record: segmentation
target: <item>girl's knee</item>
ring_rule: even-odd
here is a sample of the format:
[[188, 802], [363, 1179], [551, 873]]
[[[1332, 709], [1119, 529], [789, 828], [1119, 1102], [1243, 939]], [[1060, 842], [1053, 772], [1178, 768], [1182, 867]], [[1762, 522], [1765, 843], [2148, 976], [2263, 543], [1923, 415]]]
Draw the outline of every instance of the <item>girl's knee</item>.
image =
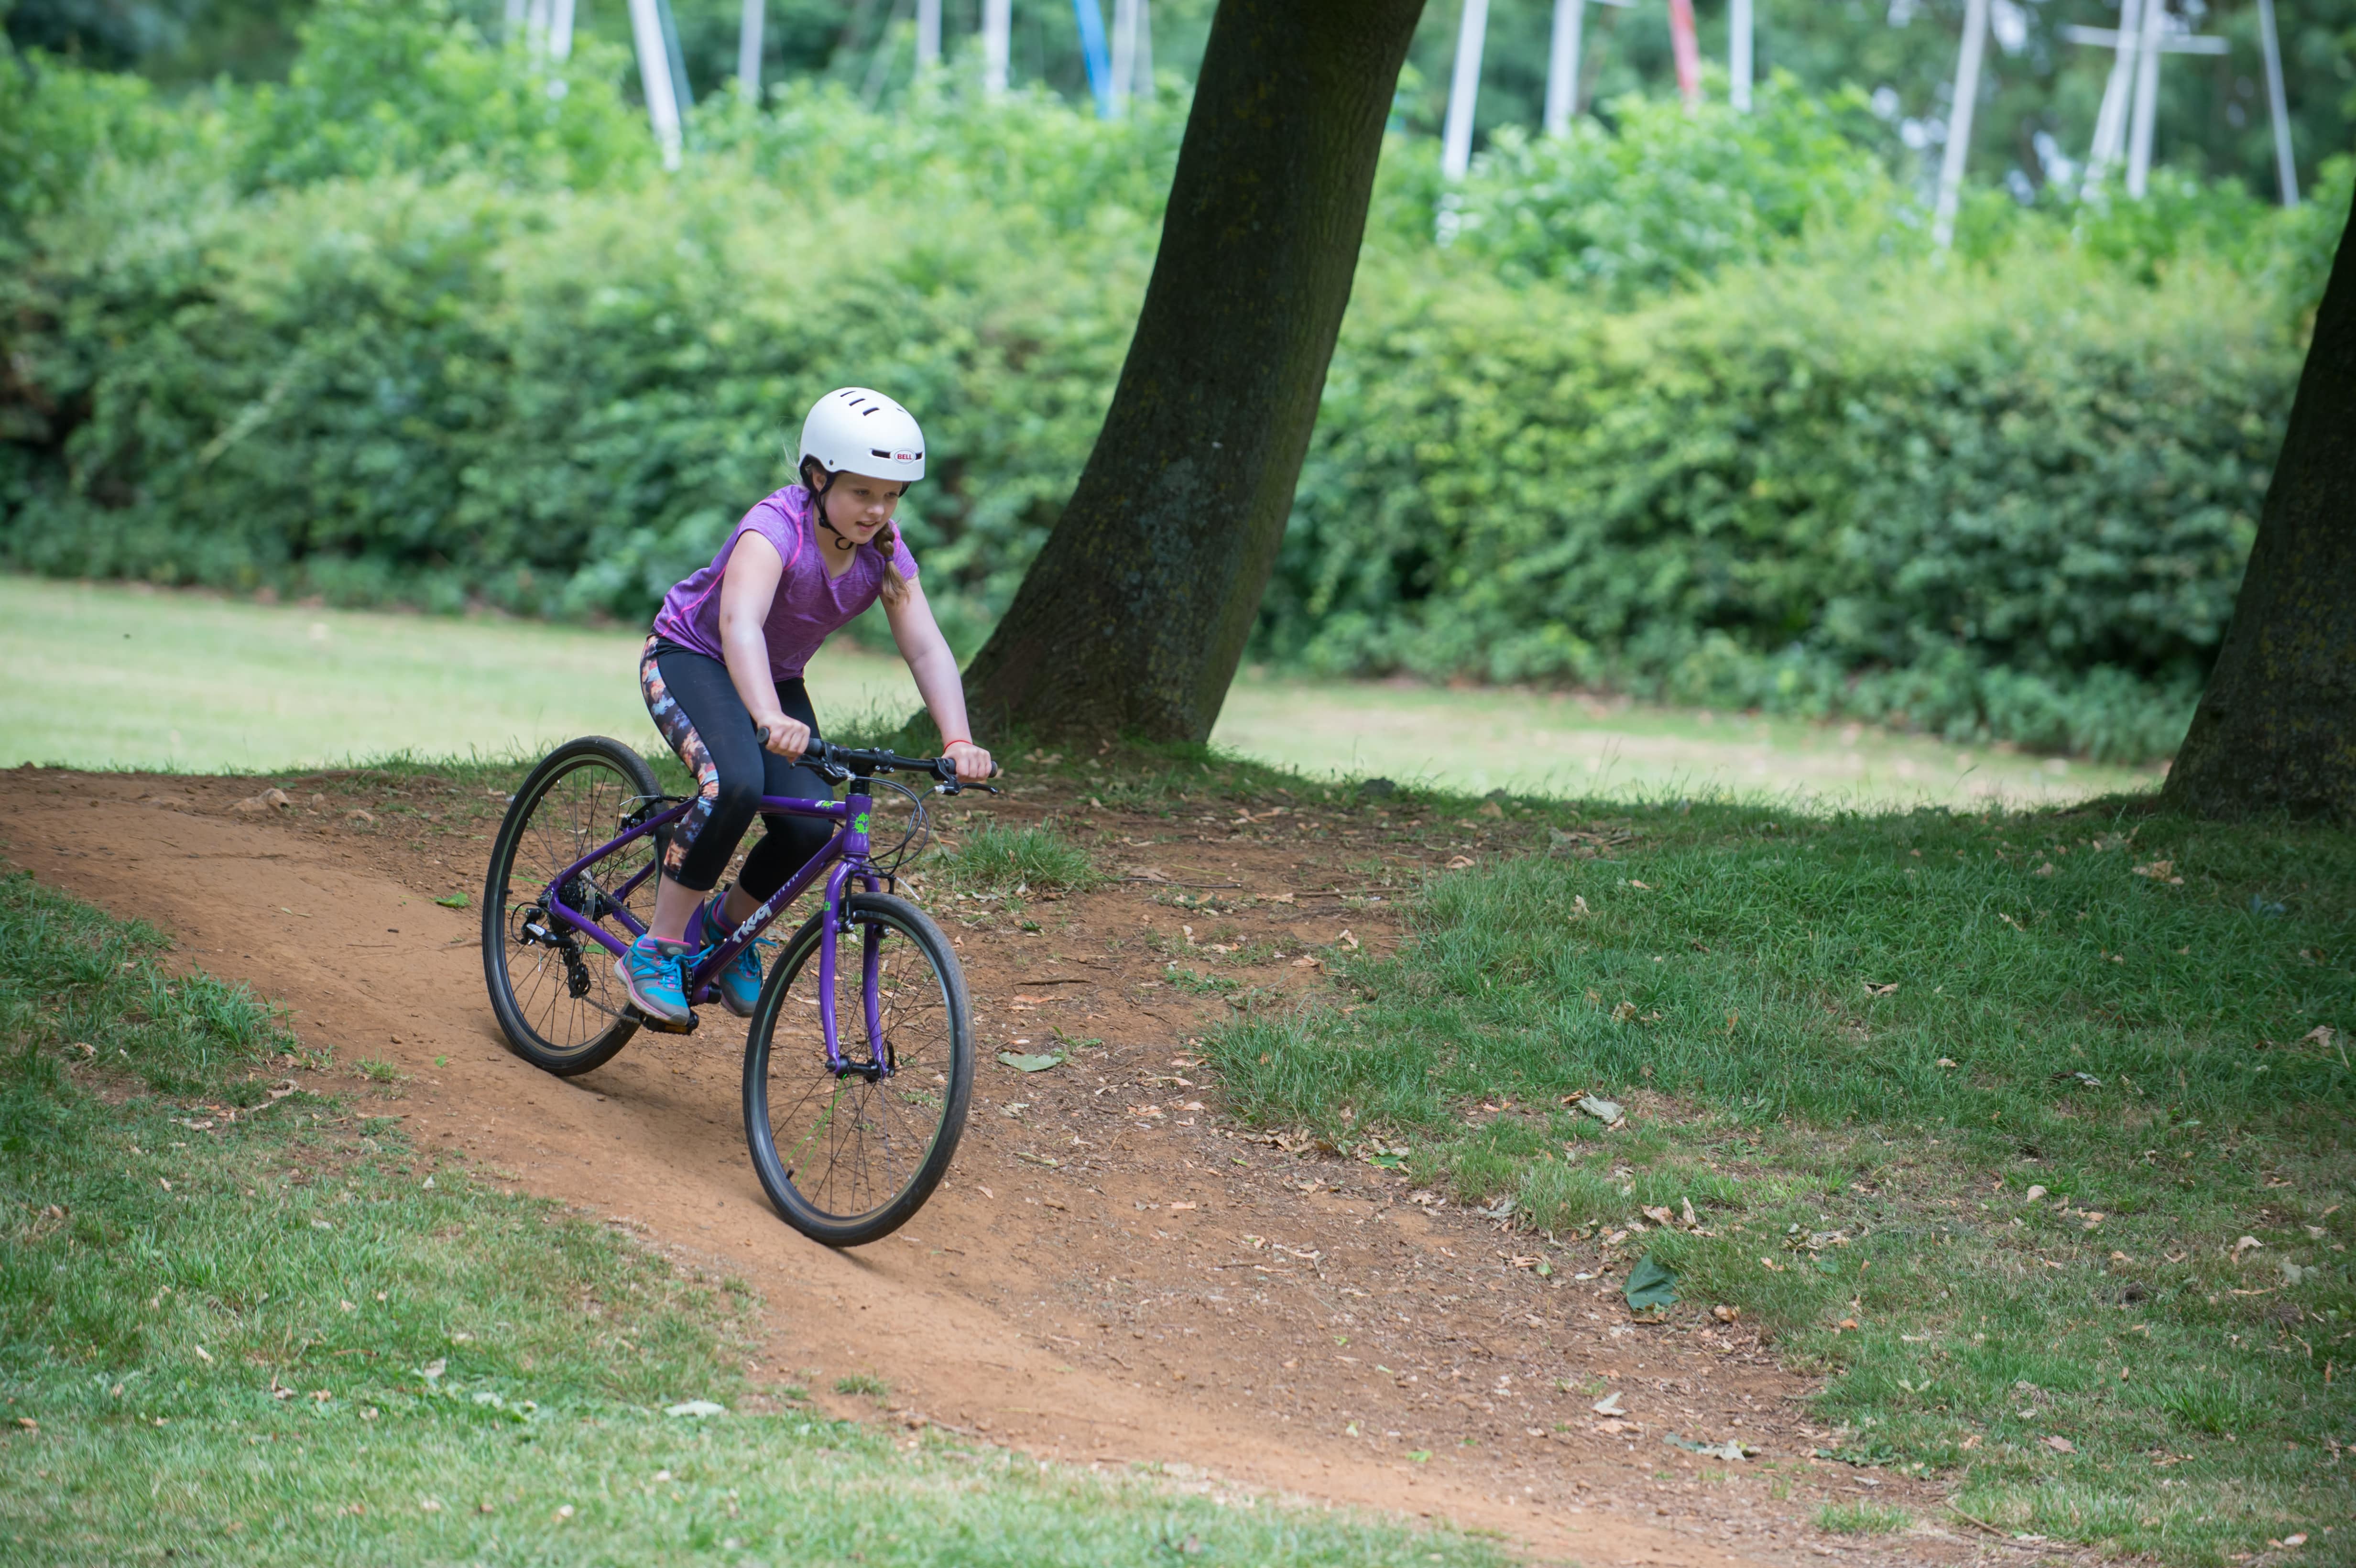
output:
[[758, 810], [763, 795], [762, 782], [758, 778], [749, 779], [723, 774], [705, 786], [712, 802], [714, 816], [739, 825], [747, 824]]

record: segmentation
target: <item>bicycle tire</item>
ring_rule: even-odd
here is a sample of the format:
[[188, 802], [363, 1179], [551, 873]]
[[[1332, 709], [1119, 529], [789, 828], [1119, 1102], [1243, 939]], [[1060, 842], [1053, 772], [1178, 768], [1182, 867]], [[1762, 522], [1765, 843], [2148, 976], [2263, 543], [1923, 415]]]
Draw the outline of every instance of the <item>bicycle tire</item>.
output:
[[[905, 1011], [895, 1000], [884, 1043], [897, 1071], [882, 1081], [828, 1072], [816, 1013], [781, 1020], [800, 976], [819, 949], [823, 910], [795, 932], [770, 974], [750, 1023], [744, 1059], [744, 1114], [755, 1174], [783, 1219], [810, 1239], [838, 1248], [871, 1243], [906, 1224], [937, 1187], [951, 1162], [964, 1125], [972, 1087], [973, 1051], [967, 988], [953, 947], [936, 923], [913, 903], [889, 894], [854, 894], [839, 946], [838, 999], [843, 1055], [872, 1063], [860, 1011], [860, 971], [869, 930], [897, 935], [924, 965], [938, 994], [939, 1026], [928, 1032], [917, 1026], [927, 1003], [912, 986]], [[839, 1183], [836, 1154], [880, 1155], [897, 1172], [887, 1180], [866, 1185], [856, 1172]], [[844, 1188], [863, 1208], [836, 1208]], [[822, 1153], [826, 1168], [814, 1176], [811, 1161]], [[929, 1119], [919, 1151], [916, 1128]], [[822, 1106], [812, 1106], [813, 1094], [829, 1096]], [[878, 954], [886, 967], [897, 955]], [[788, 1147], [779, 1148], [783, 1123]]]
[[[630, 799], [657, 795], [660, 787], [644, 758], [623, 743], [602, 736], [566, 741], [539, 763], [518, 789], [495, 839], [482, 897], [482, 946], [486, 980], [494, 1014], [511, 1050], [542, 1071], [567, 1077], [586, 1073], [610, 1061], [636, 1033], [638, 1026], [613, 969], [614, 959], [601, 945], [575, 937], [572, 946], [525, 940], [521, 933], [534, 901], [555, 873], [617, 834]], [[622, 852], [623, 864], [634, 867], [659, 853], [651, 834]], [[519, 995], [515, 955], [532, 954], [525, 995]], [[519, 857], [532, 859], [521, 889], [513, 887]], [[642, 884], [634, 896], [650, 912], [654, 890]], [[567, 811], [566, 821], [546, 820], [558, 808]], [[569, 795], [561, 808], [556, 804], [561, 790]]]

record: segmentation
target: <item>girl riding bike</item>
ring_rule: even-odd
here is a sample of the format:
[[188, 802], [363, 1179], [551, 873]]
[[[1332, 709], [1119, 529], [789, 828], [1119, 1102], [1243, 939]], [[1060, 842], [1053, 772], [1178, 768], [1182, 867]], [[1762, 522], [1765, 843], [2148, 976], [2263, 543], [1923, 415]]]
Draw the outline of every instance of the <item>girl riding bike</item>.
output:
[[[819, 731], [802, 673], [824, 639], [881, 599], [894, 639], [962, 782], [988, 779], [992, 760], [970, 740], [958, 668], [917, 583], [917, 569], [892, 521], [898, 499], [925, 472], [925, 439], [904, 407], [869, 389], [850, 387], [827, 394], [812, 407], [800, 432], [799, 480], [763, 499], [744, 517], [711, 562], [671, 588], [657, 615], [640, 663], [640, 684], [654, 722], [697, 782], [698, 798], [669, 837], [649, 928], [616, 963], [616, 976], [634, 1004], [649, 1018], [678, 1024], [691, 1017], [685, 981], [697, 957], [750, 916], [829, 842], [830, 826], [816, 818], [772, 816], [723, 901], [710, 897], [764, 796], [829, 797], [830, 782], [798, 762]], [[749, 942], [715, 987], [729, 1012], [749, 1018], [761, 993], [761, 959]]]

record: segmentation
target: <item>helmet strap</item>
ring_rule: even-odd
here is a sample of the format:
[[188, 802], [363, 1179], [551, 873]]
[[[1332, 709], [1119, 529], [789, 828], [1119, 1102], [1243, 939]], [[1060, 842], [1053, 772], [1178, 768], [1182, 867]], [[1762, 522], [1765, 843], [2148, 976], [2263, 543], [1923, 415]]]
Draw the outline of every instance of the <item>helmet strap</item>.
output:
[[[819, 525], [833, 537], [832, 548], [842, 552], [852, 551], [857, 546], [835, 528], [827, 513], [825, 499], [837, 477], [836, 474], [826, 469], [824, 464], [813, 456], [805, 461], [801, 476], [806, 488], [809, 490]], [[824, 484], [810, 485], [809, 468], [813, 463], [825, 476]]]

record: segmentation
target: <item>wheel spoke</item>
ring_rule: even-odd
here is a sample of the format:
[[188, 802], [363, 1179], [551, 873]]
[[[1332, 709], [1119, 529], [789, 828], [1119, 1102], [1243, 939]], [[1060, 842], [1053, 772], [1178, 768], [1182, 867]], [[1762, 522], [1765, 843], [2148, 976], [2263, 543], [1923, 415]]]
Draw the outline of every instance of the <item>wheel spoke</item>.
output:
[[[787, 1000], [771, 1021], [763, 1049], [766, 1126], [761, 1128], [795, 1197], [829, 1226], [853, 1227], [892, 1207], [922, 1178], [948, 1127], [957, 1047], [948, 983], [920, 939], [893, 918], [862, 915], [841, 939], [835, 997], [847, 1065], [840, 1076], [826, 1064], [818, 1009], [800, 1005], [819, 972], [814, 945], [791, 957], [797, 968], [787, 976]], [[876, 944], [879, 1041], [868, 1039], [862, 993], [864, 951], [872, 927]], [[871, 1079], [872, 1050], [887, 1051], [892, 1072]]]
[[[523, 814], [498, 878], [506, 892], [492, 915], [504, 937], [499, 949], [513, 1014], [535, 1052], [551, 1059], [579, 1058], [597, 1049], [624, 1020], [623, 1002], [606, 952], [594, 941], [576, 935], [573, 959], [552, 944], [527, 943], [520, 935], [521, 910], [538, 906], [544, 891], [565, 869], [618, 830], [624, 802], [641, 794], [641, 784], [606, 757], [587, 753], [538, 784], [532, 795], [519, 801]], [[620, 886], [648, 865], [654, 849], [651, 835], [595, 863], [580, 880], [594, 923], [620, 936], [627, 933], [611, 916], [621, 906], [606, 899], [605, 890]], [[586, 989], [574, 995], [575, 966], [582, 970]], [[562, 930], [562, 923], [549, 920], [550, 929]]]

